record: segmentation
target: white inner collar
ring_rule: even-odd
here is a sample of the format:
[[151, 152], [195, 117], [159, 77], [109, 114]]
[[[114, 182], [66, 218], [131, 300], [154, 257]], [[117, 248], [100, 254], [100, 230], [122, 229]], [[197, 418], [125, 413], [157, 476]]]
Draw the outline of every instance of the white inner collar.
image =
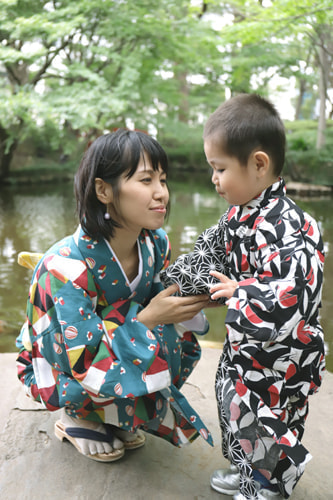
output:
[[111, 246], [108, 240], [104, 239], [108, 247], [112, 253], [125, 279], [127, 284], [132, 292], [135, 290], [142, 277], [142, 271], [143, 267], [142, 260], [141, 248], [140, 247], [139, 240], [137, 240], [137, 247], [139, 260], [138, 271], [137, 276], [131, 281], [133, 282], [129, 282], [128, 278], [117, 256]]

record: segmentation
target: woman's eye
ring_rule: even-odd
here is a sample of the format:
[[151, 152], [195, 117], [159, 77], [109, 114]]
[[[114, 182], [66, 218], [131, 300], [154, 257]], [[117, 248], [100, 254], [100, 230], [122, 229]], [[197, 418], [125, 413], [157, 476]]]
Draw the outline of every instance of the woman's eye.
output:
[[151, 177], [149, 177], [141, 179], [141, 182], [147, 183], [151, 182], [152, 178], [151, 180]]

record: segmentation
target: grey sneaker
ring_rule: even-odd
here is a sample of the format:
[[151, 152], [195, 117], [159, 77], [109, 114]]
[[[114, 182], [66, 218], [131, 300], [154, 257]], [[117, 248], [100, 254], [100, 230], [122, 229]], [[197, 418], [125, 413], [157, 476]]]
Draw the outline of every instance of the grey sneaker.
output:
[[284, 500], [284, 498], [280, 493], [280, 492], [273, 491], [268, 489], [263, 488], [258, 491], [258, 500]]
[[231, 464], [229, 469], [215, 470], [211, 477], [210, 482], [212, 488], [220, 493], [228, 495], [232, 495], [237, 493], [239, 489], [240, 479], [240, 475], [237, 467]]
[[[278, 492], [277, 492], [267, 489], [262, 488], [257, 492], [257, 496], [258, 500], [284, 500], [284, 497]], [[238, 492], [233, 496], [233, 500], [246, 500], [246, 497], [239, 492]]]

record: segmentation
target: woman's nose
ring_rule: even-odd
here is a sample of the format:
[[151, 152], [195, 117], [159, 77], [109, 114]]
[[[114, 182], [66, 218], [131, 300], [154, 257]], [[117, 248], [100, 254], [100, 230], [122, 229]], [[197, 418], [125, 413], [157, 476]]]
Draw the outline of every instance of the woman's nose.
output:
[[160, 198], [165, 196], [168, 191], [166, 185], [159, 182], [157, 182], [154, 191], [154, 195], [156, 198]]

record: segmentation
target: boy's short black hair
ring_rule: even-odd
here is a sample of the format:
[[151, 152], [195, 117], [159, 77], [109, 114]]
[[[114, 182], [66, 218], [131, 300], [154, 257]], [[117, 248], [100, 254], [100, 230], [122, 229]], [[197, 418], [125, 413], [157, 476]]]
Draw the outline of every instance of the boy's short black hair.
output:
[[164, 173], [168, 174], [168, 158], [163, 148], [155, 139], [143, 132], [124, 129], [118, 129], [117, 131], [100, 136], [90, 145], [83, 157], [75, 177], [74, 186], [79, 220], [86, 233], [95, 239], [101, 235], [107, 239], [113, 236], [115, 227], [120, 227], [119, 223], [112, 219], [105, 220], [104, 215], [106, 206], [97, 199], [95, 187], [95, 178], [101, 178], [112, 186], [113, 194], [116, 201], [119, 194], [119, 181], [124, 174], [128, 179], [133, 176], [141, 159], [145, 156], [155, 172], [161, 167]]
[[279, 177], [284, 164], [286, 143], [285, 131], [283, 123], [277, 111], [271, 102], [264, 98], [256, 94], [240, 94], [221, 104], [209, 118], [204, 127], [203, 139], [212, 138], [218, 143], [220, 142], [221, 147], [225, 153], [238, 159], [241, 164], [245, 166], [251, 153], [255, 150], [262, 150], [269, 156], [273, 164], [274, 174]]

